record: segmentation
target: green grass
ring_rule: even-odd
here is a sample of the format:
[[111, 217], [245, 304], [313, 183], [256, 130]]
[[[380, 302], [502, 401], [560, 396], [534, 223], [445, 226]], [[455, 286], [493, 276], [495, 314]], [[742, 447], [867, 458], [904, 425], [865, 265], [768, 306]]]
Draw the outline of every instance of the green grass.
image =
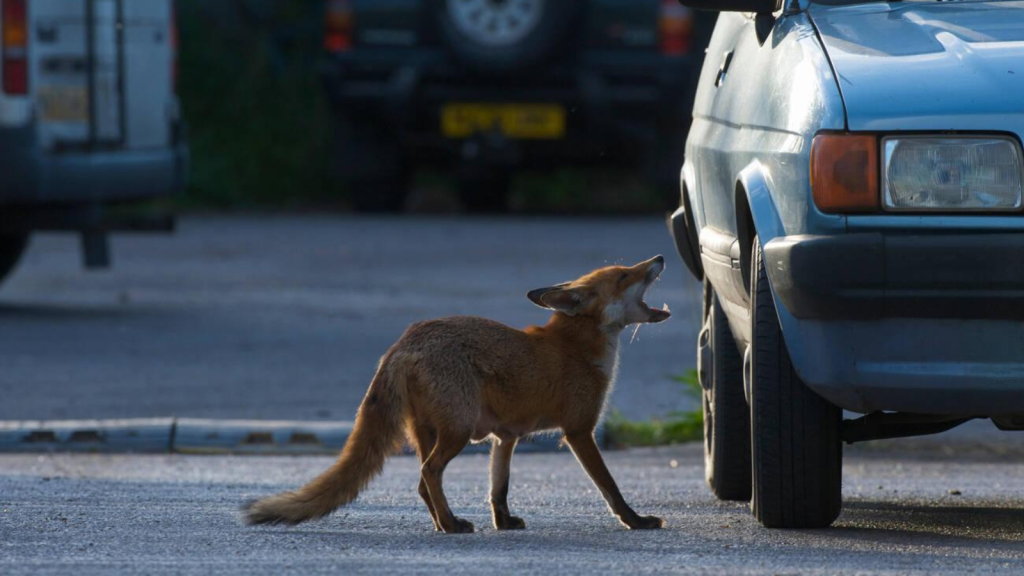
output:
[[[675, 444], [700, 440], [703, 435], [703, 415], [700, 409], [682, 412], [674, 412], [664, 419], [654, 419], [647, 421], [634, 421], [627, 419], [617, 412], [613, 412], [604, 423], [609, 445], [616, 446], [654, 446]], [[685, 374], [672, 378], [682, 385], [682, 394], [700, 399], [702, 391], [695, 369]]]

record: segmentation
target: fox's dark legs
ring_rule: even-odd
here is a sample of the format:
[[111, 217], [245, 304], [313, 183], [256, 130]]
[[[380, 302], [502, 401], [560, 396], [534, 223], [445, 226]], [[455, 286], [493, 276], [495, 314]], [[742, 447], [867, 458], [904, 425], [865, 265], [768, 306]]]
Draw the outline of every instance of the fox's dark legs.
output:
[[518, 439], [514, 438], [506, 441], [496, 441], [492, 444], [491, 457], [491, 487], [490, 500], [492, 507], [492, 516], [495, 529], [522, 529], [526, 526], [523, 520], [510, 514], [507, 502], [511, 461]]
[[447, 465], [469, 442], [471, 433], [468, 431], [456, 434], [449, 431], [438, 431], [438, 437], [435, 447], [421, 467], [421, 476], [433, 505], [436, 519], [442, 530], [447, 533], [467, 533], [475, 531], [472, 523], [454, 516], [449, 507], [442, 486], [443, 473]]
[[[415, 429], [416, 451], [421, 464], [425, 462], [433, 450], [436, 444], [436, 433], [427, 427], [417, 426]], [[418, 490], [427, 507], [431, 517], [432, 522], [436, 531], [441, 531], [442, 529], [437, 517], [425, 480], [422, 475], [418, 486]]]
[[576, 457], [601, 492], [614, 515], [627, 527], [631, 529], [652, 529], [664, 527], [664, 520], [653, 516], [640, 516], [633, 511], [625, 501], [604, 462], [593, 436], [592, 430], [587, 432], [567, 434], [565, 438]]

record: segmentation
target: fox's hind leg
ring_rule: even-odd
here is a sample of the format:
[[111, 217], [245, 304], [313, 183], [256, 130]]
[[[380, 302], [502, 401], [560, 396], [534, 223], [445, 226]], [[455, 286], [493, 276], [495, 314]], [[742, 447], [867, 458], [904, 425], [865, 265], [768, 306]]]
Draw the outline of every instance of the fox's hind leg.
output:
[[[417, 456], [423, 464], [436, 446], [437, 436], [433, 430], [425, 426], [415, 426], [414, 433]], [[431, 517], [432, 522], [436, 531], [441, 531], [442, 529], [440, 524], [425, 481], [421, 473], [418, 490], [427, 507]]]
[[505, 441], [495, 440], [491, 450], [491, 487], [490, 500], [492, 507], [492, 517], [495, 528], [499, 530], [510, 529], [522, 529], [526, 527], [525, 521], [521, 518], [512, 516], [509, 511], [507, 500], [509, 487], [510, 467], [512, 458], [518, 439], [512, 438]]
[[437, 520], [444, 532], [449, 533], [469, 533], [475, 531], [472, 523], [454, 516], [449, 507], [442, 486], [443, 473], [448, 463], [468, 444], [472, 431], [456, 432], [442, 429], [438, 431], [438, 437], [435, 447], [421, 467], [421, 475], [429, 494]]

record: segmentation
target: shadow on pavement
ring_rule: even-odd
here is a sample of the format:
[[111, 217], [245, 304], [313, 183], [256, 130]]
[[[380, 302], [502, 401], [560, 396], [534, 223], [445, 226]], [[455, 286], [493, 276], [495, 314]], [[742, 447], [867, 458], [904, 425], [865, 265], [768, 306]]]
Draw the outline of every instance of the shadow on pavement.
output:
[[1024, 547], [1024, 502], [1019, 507], [961, 506], [926, 506], [867, 501], [846, 501], [844, 505], [845, 511], [838, 525], [820, 534], [831, 534], [835, 536], [877, 542], [881, 544], [898, 542], [902, 545], [924, 544], [1012, 551], [1020, 552]]

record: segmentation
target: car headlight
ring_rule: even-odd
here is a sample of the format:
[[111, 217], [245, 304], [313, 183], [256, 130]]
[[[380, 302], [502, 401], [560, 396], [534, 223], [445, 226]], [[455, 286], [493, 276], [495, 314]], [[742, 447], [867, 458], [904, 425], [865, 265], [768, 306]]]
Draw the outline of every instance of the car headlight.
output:
[[983, 137], [898, 136], [882, 138], [882, 199], [884, 209], [892, 211], [1007, 211], [1022, 208], [1022, 188], [1021, 177], [1024, 163], [1018, 142], [1010, 137], [990, 136]]

